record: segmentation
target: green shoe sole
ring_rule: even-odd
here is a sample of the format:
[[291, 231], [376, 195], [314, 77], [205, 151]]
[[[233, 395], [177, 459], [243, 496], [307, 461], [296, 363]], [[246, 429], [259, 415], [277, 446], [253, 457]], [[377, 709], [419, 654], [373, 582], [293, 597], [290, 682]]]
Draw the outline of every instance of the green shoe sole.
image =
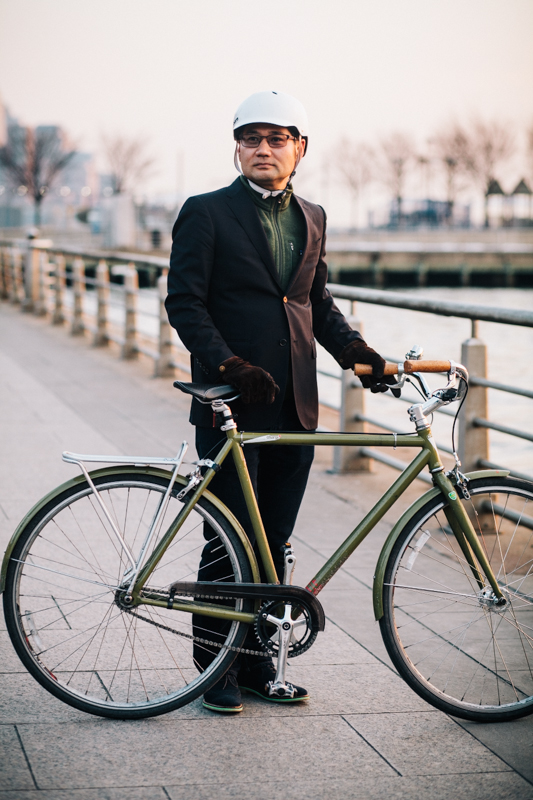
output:
[[268, 695], [264, 694], [259, 691], [239, 685], [239, 688], [243, 691], [255, 694], [260, 697], [270, 702], [283, 703], [293, 703], [298, 702], [310, 699], [308, 694], [298, 697], [290, 698], [283, 698], [275, 697]]
[[243, 711], [243, 705], [235, 706], [236, 707], [219, 706], [209, 703], [203, 700], [203, 707], [209, 710], [214, 711], [220, 713], [238, 713]]

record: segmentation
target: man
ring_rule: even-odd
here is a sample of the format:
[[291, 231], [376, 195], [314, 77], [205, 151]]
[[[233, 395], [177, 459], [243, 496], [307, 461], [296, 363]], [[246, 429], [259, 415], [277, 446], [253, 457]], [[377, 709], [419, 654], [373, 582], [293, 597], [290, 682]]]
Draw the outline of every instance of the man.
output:
[[[192, 380], [203, 383], [232, 383], [241, 394], [240, 400], [232, 404], [240, 430], [315, 430], [318, 420], [315, 340], [325, 347], [346, 370], [358, 362], [372, 365], [374, 374], [364, 382], [373, 391], [387, 391], [387, 379], [383, 378], [384, 360], [353, 331], [334, 303], [326, 285], [325, 241], [326, 217], [322, 208], [294, 195], [290, 181], [308, 146], [308, 120], [303, 106], [288, 94], [268, 91], [253, 94], [242, 103], [234, 117], [235, 165], [243, 173], [230, 187], [187, 199], [175, 224], [166, 305], [170, 321], [191, 353]], [[283, 576], [284, 560], [283, 547], [292, 533], [313, 458], [312, 446], [263, 447], [251, 445], [246, 448], [246, 458], [279, 578]], [[304, 687], [293, 687], [292, 697], [271, 696], [268, 683], [276, 677], [272, 659], [241, 655], [223, 678], [204, 697], [204, 707], [221, 712], [242, 711], [241, 688], [274, 702], [296, 702], [309, 697]], [[253, 533], [233, 464], [227, 460], [209, 488], [236, 514], [253, 542]], [[206, 457], [225, 435], [213, 425], [211, 408], [193, 400], [190, 420], [196, 427], [196, 446], [200, 458]], [[217, 580], [217, 568], [208, 529], [198, 579]], [[194, 659], [201, 670], [214, 656], [197, 647]], [[205, 632], [206, 618], [196, 618], [192, 623]], [[258, 650], [252, 631], [245, 646]]]

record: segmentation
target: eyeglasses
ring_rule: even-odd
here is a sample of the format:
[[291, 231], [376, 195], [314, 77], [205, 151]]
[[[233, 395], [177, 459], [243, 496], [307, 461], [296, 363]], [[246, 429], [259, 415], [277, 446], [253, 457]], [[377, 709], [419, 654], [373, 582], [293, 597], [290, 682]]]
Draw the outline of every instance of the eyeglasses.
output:
[[243, 146], [247, 148], [255, 148], [259, 147], [264, 138], [266, 139], [269, 147], [275, 149], [285, 147], [289, 139], [297, 141], [296, 137], [285, 134], [276, 134], [278, 133], [265, 136], [261, 136], [257, 134], [245, 134], [241, 136], [240, 141]]

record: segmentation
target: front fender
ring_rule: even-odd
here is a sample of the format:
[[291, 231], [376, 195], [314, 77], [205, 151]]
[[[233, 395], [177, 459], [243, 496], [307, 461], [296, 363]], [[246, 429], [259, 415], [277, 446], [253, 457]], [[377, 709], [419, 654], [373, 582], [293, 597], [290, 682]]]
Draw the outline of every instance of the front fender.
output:
[[[56, 488], [46, 495], [33, 506], [24, 517], [15, 530], [7, 546], [3, 559], [0, 574], [0, 593], [4, 593], [8, 564], [14, 548], [26, 526], [45, 508], [52, 503], [65, 491], [87, 481], [83, 475], [78, 475]], [[203, 496], [217, 508], [234, 528], [242, 543], [250, 563], [254, 582], [258, 584], [261, 580], [256, 557], [246, 533], [237, 519], [227, 507], [214, 495], [210, 491], [205, 491]], [[147, 474], [168, 479], [171, 473], [167, 470], [154, 467], [139, 467], [123, 465], [103, 468], [90, 472], [92, 480], [122, 474], [126, 471], [130, 473]], [[175, 482], [185, 486], [188, 482], [184, 476], [178, 475]]]
[[[442, 491], [437, 487], [433, 487], [413, 503], [402, 515], [395, 524], [383, 546], [378, 559], [373, 585], [373, 603], [375, 619], [379, 621], [383, 615], [383, 589], [385, 568], [393, 548], [402, 530], [427, 502], [439, 496]], [[506, 477], [510, 474], [508, 470], [484, 470], [466, 473], [467, 480], [496, 477]]]

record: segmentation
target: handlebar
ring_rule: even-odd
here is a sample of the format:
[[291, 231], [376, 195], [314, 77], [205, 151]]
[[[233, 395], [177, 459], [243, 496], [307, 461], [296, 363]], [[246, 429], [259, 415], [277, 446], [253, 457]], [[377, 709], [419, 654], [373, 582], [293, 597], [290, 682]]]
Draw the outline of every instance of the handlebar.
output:
[[[450, 361], [424, 360], [406, 360], [403, 364], [403, 371], [405, 374], [422, 373], [441, 373], [450, 372], [452, 365]], [[356, 376], [361, 376], [372, 375], [372, 366], [365, 364], [354, 364], [354, 372]], [[398, 363], [387, 362], [384, 371], [384, 375], [396, 375], [400, 372]]]

